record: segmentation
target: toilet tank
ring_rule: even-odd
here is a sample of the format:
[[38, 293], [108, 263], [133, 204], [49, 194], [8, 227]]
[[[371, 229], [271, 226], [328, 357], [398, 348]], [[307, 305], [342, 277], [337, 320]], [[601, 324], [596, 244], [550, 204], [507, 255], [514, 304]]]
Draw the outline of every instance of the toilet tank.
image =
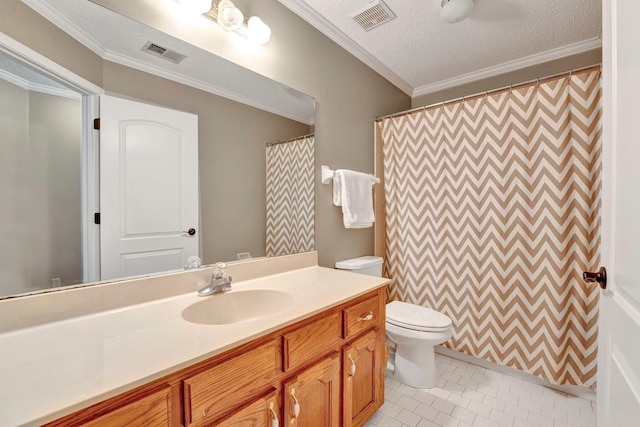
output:
[[354, 258], [341, 261], [335, 263], [335, 268], [343, 270], [348, 270], [356, 273], [381, 277], [383, 257], [367, 256], [362, 257]]

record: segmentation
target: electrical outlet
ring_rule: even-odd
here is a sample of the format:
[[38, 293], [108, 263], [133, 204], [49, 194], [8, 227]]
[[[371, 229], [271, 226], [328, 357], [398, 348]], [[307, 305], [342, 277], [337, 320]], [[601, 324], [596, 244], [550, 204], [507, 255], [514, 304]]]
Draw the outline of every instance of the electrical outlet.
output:
[[60, 287], [61, 285], [61, 279], [59, 278], [52, 278], [51, 281], [51, 286], [54, 287]]

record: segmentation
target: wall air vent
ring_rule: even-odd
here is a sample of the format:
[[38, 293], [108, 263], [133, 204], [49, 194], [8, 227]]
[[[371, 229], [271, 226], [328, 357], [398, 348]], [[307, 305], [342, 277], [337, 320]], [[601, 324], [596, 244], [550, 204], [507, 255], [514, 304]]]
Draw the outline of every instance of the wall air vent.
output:
[[144, 52], [148, 53], [174, 63], [177, 64], [187, 57], [186, 56], [178, 52], [158, 45], [149, 41], [140, 49]]
[[374, 0], [365, 7], [352, 13], [348, 16], [354, 19], [366, 32], [381, 25], [397, 17], [392, 10], [381, 0]]

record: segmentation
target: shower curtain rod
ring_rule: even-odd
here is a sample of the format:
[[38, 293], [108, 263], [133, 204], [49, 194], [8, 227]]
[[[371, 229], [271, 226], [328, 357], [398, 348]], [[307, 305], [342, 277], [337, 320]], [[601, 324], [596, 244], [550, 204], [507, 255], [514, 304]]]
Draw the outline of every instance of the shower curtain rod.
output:
[[512, 89], [536, 82], [538, 82], [565, 75], [568, 75], [593, 68], [601, 68], [602, 64], [597, 64], [584, 67], [547, 76], [529, 80], [527, 81], [511, 85], [504, 86], [499, 88], [480, 92], [470, 95], [456, 98], [449, 100], [434, 103], [429, 105], [418, 107], [403, 111], [382, 116], [375, 118], [375, 122], [412, 113], [413, 112], [421, 110], [425, 110], [432, 107], [448, 104], [459, 101], [473, 98], [498, 92], [508, 89]]
[[297, 140], [304, 139], [315, 135], [313, 133], [305, 135], [296, 137], [285, 140], [273, 142], [269, 142], [265, 144], [267, 147], [280, 144], [291, 142]]

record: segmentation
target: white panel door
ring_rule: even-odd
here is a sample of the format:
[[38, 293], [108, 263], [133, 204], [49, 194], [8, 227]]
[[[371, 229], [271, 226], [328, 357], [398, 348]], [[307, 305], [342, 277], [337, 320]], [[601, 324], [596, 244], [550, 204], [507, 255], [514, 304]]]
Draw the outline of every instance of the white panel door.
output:
[[640, 134], [638, 130], [640, 107], [640, 2], [631, 0], [612, 0], [603, 2], [603, 132], [603, 262], [609, 269], [609, 278], [606, 290], [602, 292], [600, 301], [598, 379], [598, 426], [624, 427], [640, 425], [640, 276], [635, 269], [640, 267], [640, 169], [637, 164], [640, 159]]
[[102, 96], [100, 103], [101, 126], [100, 133], [101, 279], [104, 280], [183, 268], [189, 256], [199, 254], [198, 178], [198, 119], [196, 115], [110, 96]]

